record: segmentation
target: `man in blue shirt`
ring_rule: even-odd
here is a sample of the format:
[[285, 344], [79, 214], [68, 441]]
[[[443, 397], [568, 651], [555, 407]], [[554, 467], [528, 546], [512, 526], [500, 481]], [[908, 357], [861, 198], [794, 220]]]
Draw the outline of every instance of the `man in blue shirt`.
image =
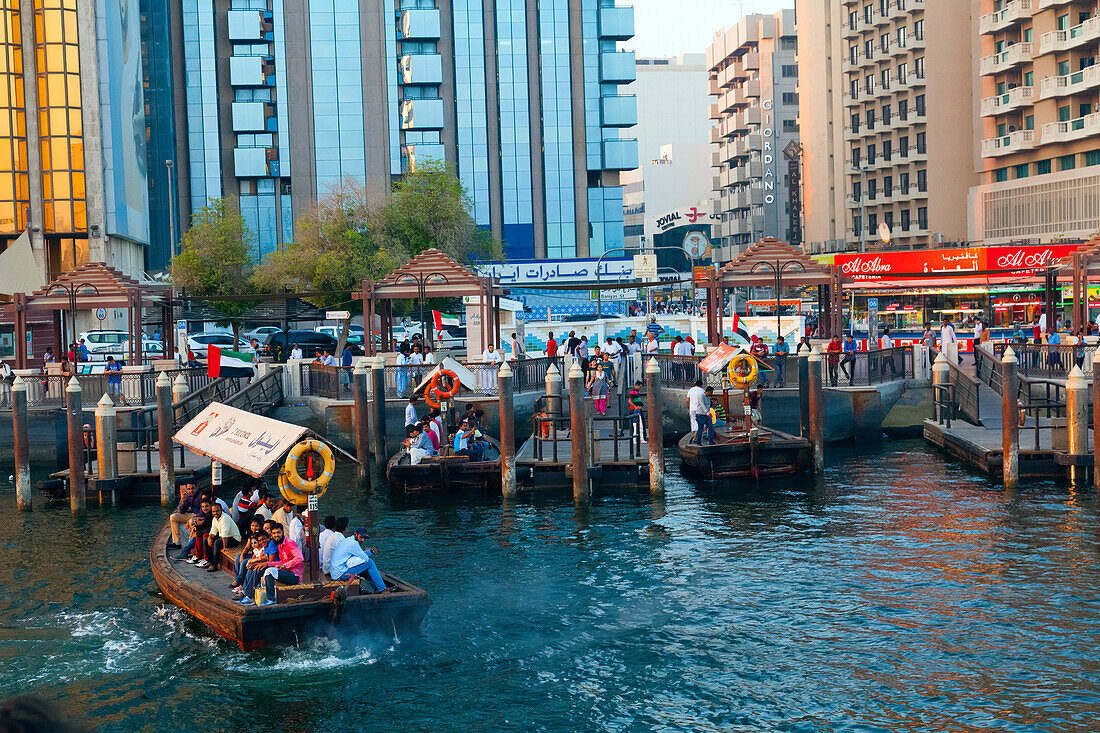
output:
[[353, 536], [341, 539], [333, 550], [330, 560], [330, 577], [339, 581], [348, 581], [354, 576], [367, 577], [372, 585], [375, 593], [383, 593], [389, 590], [371, 557], [376, 552], [375, 547], [365, 551], [361, 545], [369, 536], [365, 528], [360, 527], [356, 529]]
[[850, 387], [854, 384], [855, 368], [855, 355], [858, 350], [858, 347], [852, 335], [848, 333], [843, 344], [843, 358], [840, 364], [840, 369], [849, 380]]
[[80, 361], [89, 361], [89, 351], [87, 347], [83, 338], [78, 340], [78, 347], [77, 349]]
[[774, 353], [776, 364], [776, 371], [777, 387], [781, 387], [785, 386], [785, 366], [787, 358], [790, 353], [789, 345], [785, 341], [784, 336], [778, 336], [776, 344], [774, 348]]

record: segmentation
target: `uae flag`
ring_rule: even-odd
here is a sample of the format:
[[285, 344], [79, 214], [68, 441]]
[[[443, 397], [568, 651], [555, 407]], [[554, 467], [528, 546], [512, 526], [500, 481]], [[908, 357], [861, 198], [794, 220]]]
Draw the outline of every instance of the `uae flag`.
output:
[[460, 316], [447, 314], [433, 309], [434, 326], [436, 331], [441, 331], [446, 326], [460, 326]]
[[734, 312], [733, 317], [732, 325], [734, 333], [742, 338], [746, 342], [750, 341], [750, 336], [741, 323], [738, 315]]
[[254, 376], [253, 362], [255, 358], [253, 354], [232, 351], [220, 348], [212, 344], [208, 348], [208, 374], [211, 379], [216, 379], [222, 377], [250, 377]]

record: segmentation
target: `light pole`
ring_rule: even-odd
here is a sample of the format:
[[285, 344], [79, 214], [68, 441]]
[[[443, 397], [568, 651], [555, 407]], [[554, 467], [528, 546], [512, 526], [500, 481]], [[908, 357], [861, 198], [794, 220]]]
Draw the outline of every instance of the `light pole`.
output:
[[796, 260], [788, 260], [782, 263], [777, 260], [774, 264], [767, 262], [759, 262], [751, 268], [750, 272], [755, 272], [759, 268], [772, 269], [775, 280], [776, 313], [777, 323], [777, 337], [782, 335], [781, 322], [781, 283], [782, 275], [788, 268], [800, 270], [805, 272], [805, 268], [802, 263]]
[[866, 204], [867, 194], [865, 176], [866, 172], [866, 168], [861, 162], [859, 169], [861, 186], [860, 191], [861, 218], [860, 237], [860, 253], [865, 252], [867, 231]]
[[174, 161], [166, 158], [165, 163], [167, 170], [167, 184], [169, 200], [170, 228], [170, 259], [174, 257], [177, 253], [178, 238], [176, 226], [175, 207], [176, 204], [174, 192], [173, 179]]

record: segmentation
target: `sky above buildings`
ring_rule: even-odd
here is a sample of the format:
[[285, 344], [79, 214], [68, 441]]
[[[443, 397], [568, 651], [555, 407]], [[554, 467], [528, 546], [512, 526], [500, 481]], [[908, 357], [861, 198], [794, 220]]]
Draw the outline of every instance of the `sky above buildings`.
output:
[[729, 27], [747, 13], [773, 13], [785, 7], [793, 7], [793, 0], [691, 0], [633, 0], [635, 11], [635, 38], [624, 46], [634, 50], [639, 57], [674, 56], [686, 53], [704, 53], [716, 32]]

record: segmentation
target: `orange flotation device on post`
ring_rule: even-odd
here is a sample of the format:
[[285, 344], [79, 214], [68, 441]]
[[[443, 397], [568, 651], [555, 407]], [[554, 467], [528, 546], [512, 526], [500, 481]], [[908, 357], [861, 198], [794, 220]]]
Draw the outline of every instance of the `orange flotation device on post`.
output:
[[[458, 392], [461, 386], [460, 382], [457, 376], [453, 371], [446, 369], [440, 369], [433, 378], [428, 390], [433, 393], [438, 400], [445, 400], [453, 398]], [[447, 390], [443, 389], [440, 384], [442, 376], [450, 379], [451, 385]]]

